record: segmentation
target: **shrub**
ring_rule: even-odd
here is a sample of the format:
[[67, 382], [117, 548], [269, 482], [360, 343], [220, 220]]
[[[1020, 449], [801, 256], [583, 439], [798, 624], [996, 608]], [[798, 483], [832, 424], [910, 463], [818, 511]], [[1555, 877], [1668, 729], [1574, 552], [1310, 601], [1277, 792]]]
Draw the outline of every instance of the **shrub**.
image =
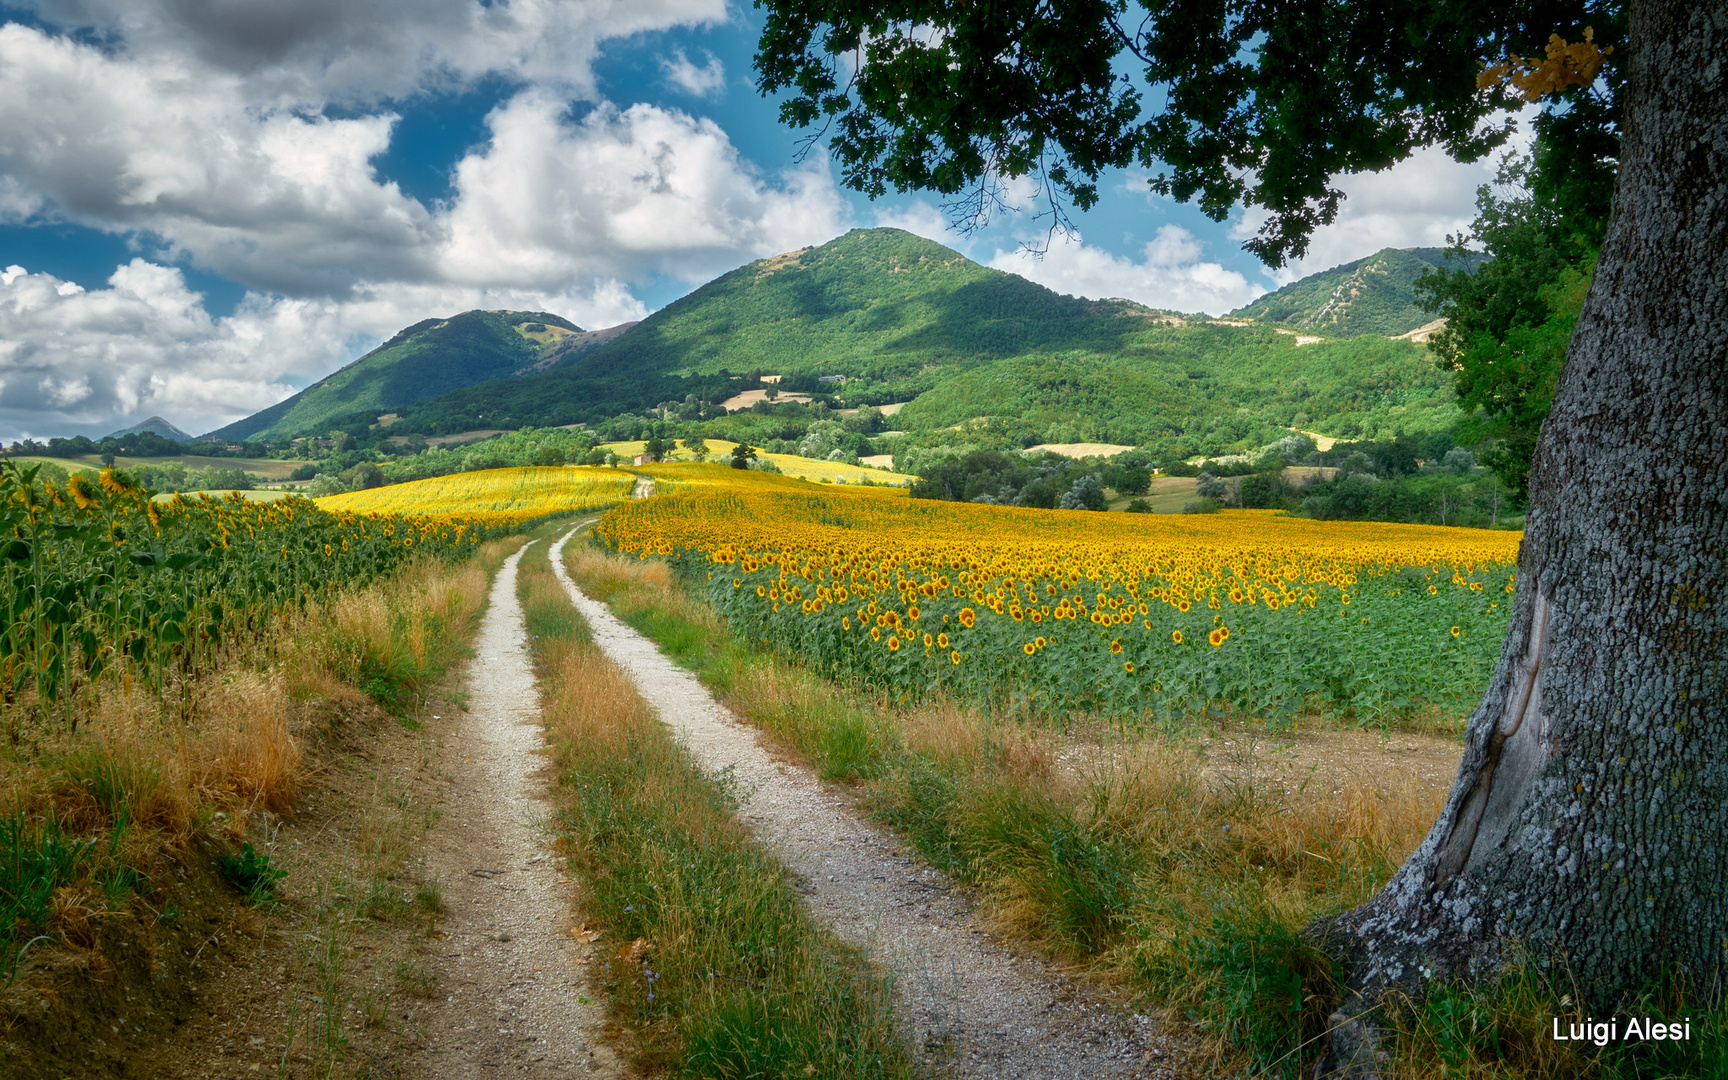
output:
[[274, 894], [276, 882], [287, 874], [285, 870], [271, 867], [269, 856], [258, 854], [249, 841], [242, 844], [241, 851], [225, 853], [218, 858], [218, 868], [224, 877], [247, 895], [254, 904]]
[[1058, 507], [1065, 509], [1076, 509], [1102, 511], [1108, 509], [1102, 485], [1096, 476], [1088, 474], [1080, 477], [1062, 497]]

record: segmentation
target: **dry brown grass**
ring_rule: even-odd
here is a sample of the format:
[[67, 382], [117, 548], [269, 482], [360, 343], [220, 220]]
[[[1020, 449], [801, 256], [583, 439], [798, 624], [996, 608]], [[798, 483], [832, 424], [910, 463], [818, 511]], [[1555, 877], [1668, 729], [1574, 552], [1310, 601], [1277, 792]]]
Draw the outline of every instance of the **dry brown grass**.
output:
[[477, 559], [461, 566], [422, 564], [392, 579], [281, 616], [263, 639], [232, 650], [217, 670], [168, 687], [160, 694], [120, 679], [109, 680], [77, 703], [78, 725], [44, 733], [33, 743], [0, 748], [0, 811], [41, 844], [42, 829], [97, 846], [70, 879], [54, 878], [55, 914], [41, 930], [58, 944], [31, 949], [27, 966], [46, 979], [63, 963], [65, 950], [86, 950], [85, 966], [101, 967], [97, 928], [118, 919], [151, 920], [162, 905], [137, 902], [138, 890], [117, 884], [136, 871], [153, 880], [158, 902], [173, 886], [158, 874], [188, 856], [193, 835], [207, 828], [236, 841], [245, 836], [249, 817], [261, 811], [288, 816], [313, 772], [340, 750], [333, 734], [352, 722], [381, 722], [386, 716], [356, 684], [360, 671], [380, 673], [412, 688], [431, 681], [463, 651], [484, 606], [490, 575], [514, 543], [487, 544]]

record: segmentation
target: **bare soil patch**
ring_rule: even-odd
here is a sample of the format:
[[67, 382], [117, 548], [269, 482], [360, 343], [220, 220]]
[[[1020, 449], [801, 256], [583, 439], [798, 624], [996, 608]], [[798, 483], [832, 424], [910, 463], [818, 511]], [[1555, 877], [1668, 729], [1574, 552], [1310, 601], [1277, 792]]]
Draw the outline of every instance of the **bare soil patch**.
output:
[[1083, 443], [1041, 444], [1028, 448], [1034, 452], [1046, 452], [1076, 459], [1090, 457], [1111, 457], [1134, 448], [1126, 445], [1081, 442]]
[[[767, 391], [759, 389], [743, 391], [727, 399], [721, 403], [723, 407], [729, 410], [745, 409], [760, 401], [768, 400]], [[771, 400], [775, 403], [806, 403], [812, 399], [809, 395], [800, 393], [782, 392]], [[769, 378], [764, 376], [762, 381], [767, 382]]]

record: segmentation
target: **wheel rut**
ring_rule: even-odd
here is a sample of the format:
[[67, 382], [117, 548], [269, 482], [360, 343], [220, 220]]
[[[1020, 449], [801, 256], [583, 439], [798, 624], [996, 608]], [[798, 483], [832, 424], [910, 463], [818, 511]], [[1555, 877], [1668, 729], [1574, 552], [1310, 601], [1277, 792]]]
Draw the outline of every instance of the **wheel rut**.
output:
[[571, 533], [558, 541], [551, 554], [554, 572], [589, 625], [596, 644], [632, 676], [641, 692], [707, 773], [732, 775], [742, 798], [740, 818], [795, 874], [809, 910], [836, 934], [894, 972], [896, 1013], [904, 1036], [928, 1063], [953, 1076], [1002, 1079], [1171, 1077], [1173, 1044], [1153, 1020], [1128, 1014], [1053, 966], [1003, 947], [987, 934], [972, 906], [944, 875], [920, 863], [896, 838], [861, 821], [842, 797], [828, 789], [809, 771], [774, 759], [754, 728], [740, 722], [703, 687], [695, 676], [663, 656], [653, 644], [580, 590], [567, 574], [560, 555]]
[[425, 858], [441, 882], [444, 909], [433, 957], [444, 1008], [426, 1024], [434, 1045], [425, 1059], [425, 1075], [439, 1080], [478, 1078], [628, 1077], [632, 1074], [605, 1043], [603, 1008], [584, 997], [586, 952], [571, 935], [571, 889], [549, 844], [539, 704], [516, 587], [520, 550], [497, 573], [469, 667], [467, 713], [445, 740], [443, 764], [451, 780], [440, 823], [429, 836]]

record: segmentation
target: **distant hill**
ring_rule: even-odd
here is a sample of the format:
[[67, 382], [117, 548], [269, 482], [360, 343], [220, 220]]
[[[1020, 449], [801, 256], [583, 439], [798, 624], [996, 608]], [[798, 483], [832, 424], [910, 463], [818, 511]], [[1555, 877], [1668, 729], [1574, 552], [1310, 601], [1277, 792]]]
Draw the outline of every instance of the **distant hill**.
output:
[[984, 267], [939, 244], [895, 228], [856, 229], [826, 244], [754, 262], [721, 276], [655, 313], [620, 337], [567, 360], [548, 355], [549, 370], [536, 377], [469, 387], [413, 409], [414, 420], [443, 429], [484, 414], [489, 426], [568, 423], [652, 407], [662, 401], [725, 391], [732, 377], [757, 371], [814, 381], [822, 376], [844, 376], [847, 402], [907, 401], [956, 372], [1005, 358], [1055, 350], [1114, 350], [1159, 319], [1161, 313], [1126, 300], [1094, 301], [1065, 296], [1015, 275]]
[[549, 313], [474, 310], [443, 319], [430, 318], [409, 326], [360, 359], [277, 404], [211, 433], [212, 437], [228, 439], [286, 437], [323, 432], [362, 413], [368, 419], [472, 384], [505, 377], [530, 368], [565, 339], [585, 334], [581, 327]]
[[112, 433], [104, 438], [122, 438], [129, 434], [150, 433], [168, 440], [180, 443], [194, 442], [194, 436], [182, 430], [159, 416], [152, 416], [142, 423]]
[[[1446, 379], [1417, 344], [1378, 337], [1305, 346], [1261, 323], [1233, 326], [1117, 300], [1099, 302], [1062, 295], [1015, 275], [986, 268], [943, 246], [896, 229], [854, 230], [827, 244], [754, 262], [713, 280], [617, 337], [568, 360], [548, 352], [542, 374], [469, 386], [410, 408], [404, 427], [435, 433], [477, 426], [507, 428], [591, 422], [693, 396], [713, 403], [729, 399], [755, 372], [780, 375], [779, 389], [834, 394], [844, 406], [911, 401], [896, 417], [908, 428], [928, 430], [995, 416], [1031, 432], [1066, 434], [1046, 441], [1142, 442], [1175, 435], [1237, 437], [1251, 425], [1302, 426], [1325, 433], [1352, 434], [1390, 424], [1418, 430], [1449, 424], [1457, 414]], [[1390, 274], [1368, 269], [1361, 280], [1372, 283]], [[819, 383], [819, 379], [844, 375], [845, 383]]]
[[[896, 419], [909, 429], [933, 430], [995, 417], [1044, 442], [1096, 441], [1137, 444], [1176, 437], [1230, 441], [1271, 425], [1350, 436], [1386, 428], [1431, 429], [1456, 421], [1449, 383], [1418, 344], [1391, 338], [1427, 321], [1410, 303], [1412, 281], [1441, 251], [1385, 252], [1295, 283], [1236, 314], [1257, 319], [1244, 325], [1149, 308], [1126, 300], [1093, 301], [1059, 294], [1018, 276], [982, 266], [941, 245], [897, 229], [855, 230], [822, 245], [753, 262], [717, 278], [634, 325], [587, 333], [546, 314], [477, 312], [417, 324], [324, 382], [219, 434], [300, 434], [398, 412], [400, 431], [433, 435], [467, 430], [566, 425], [646, 412], [666, 402], [722, 402], [776, 374], [779, 391], [829, 395], [837, 407], [909, 402]], [[1329, 340], [1304, 346], [1269, 321], [1301, 326]]]
[[1311, 331], [1322, 337], [1347, 337], [1368, 334], [1397, 337], [1427, 324], [1435, 317], [1417, 306], [1414, 282], [1431, 268], [1472, 269], [1481, 262], [1481, 257], [1450, 257], [1445, 248], [1384, 249], [1368, 257], [1304, 277], [1231, 313], [1233, 317], [1251, 318]]

